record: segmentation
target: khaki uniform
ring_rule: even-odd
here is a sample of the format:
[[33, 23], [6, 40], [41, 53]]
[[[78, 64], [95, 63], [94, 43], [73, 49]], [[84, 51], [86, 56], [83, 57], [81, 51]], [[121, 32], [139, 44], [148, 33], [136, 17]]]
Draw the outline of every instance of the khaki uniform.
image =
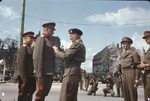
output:
[[106, 88], [103, 89], [104, 95], [105, 96], [107, 96], [108, 92], [109, 93], [112, 95], [110, 96], [114, 96], [115, 92], [114, 94], [113, 88], [114, 82], [113, 83], [113, 78], [111, 77], [107, 77], [106, 80]]
[[120, 97], [120, 96], [123, 97], [123, 93], [122, 80], [122, 73], [118, 70], [114, 73], [115, 83], [117, 92], [117, 96]]
[[[144, 71], [145, 71], [144, 74], [143, 79], [144, 87], [145, 101], [147, 101], [147, 98], [150, 98], [150, 67], [146, 67]], [[143, 62], [147, 64], [150, 64], [150, 48], [149, 48], [144, 57], [144, 61]]]
[[134, 87], [135, 80], [137, 79], [138, 81], [139, 77], [139, 70], [135, 68], [133, 64], [135, 63], [139, 63], [140, 61], [140, 57], [136, 51], [130, 49], [128, 50], [123, 53], [122, 52], [121, 58], [121, 62], [122, 74], [123, 72], [122, 77], [123, 87], [124, 101], [137, 101], [137, 89], [138, 88]]
[[95, 77], [92, 77], [90, 81], [91, 88], [90, 89], [87, 94], [88, 95], [92, 95], [93, 92], [94, 94], [95, 96], [96, 94], [96, 92], [98, 89], [97, 85], [98, 87], [98, 82]]
[[57, 56], [63, 58], [65, 61], [66, 59], [66, 66], [64, 72], [62, 83], [61, 91], [59, 101], [77, 101], [77, 96], [79, 83], [81, 79], [81, 67], [80, 69], [81, 63], [85, 61], [85, 51], [86, 53], [85, 47], [82, 41], [83, 40], [77, 40], [77, 41], [73, 43], [69, 49], [64, 52], [66, 53], [60, 52], [56, 53]]

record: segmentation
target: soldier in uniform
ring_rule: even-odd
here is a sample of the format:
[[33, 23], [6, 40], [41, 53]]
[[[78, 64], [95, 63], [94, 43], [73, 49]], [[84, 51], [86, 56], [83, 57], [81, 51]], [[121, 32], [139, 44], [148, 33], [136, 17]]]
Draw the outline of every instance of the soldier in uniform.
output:
[[107, 96], [108, 92], [109, 93], [112, 95], [110, 96], [114, 96], [115, 92], [114, 94], [113, 87], [114, 83], [113, 79], [109, 74], [106, 79], [106, 88], [103, 89], [104, 95], [105, 96]]
[[[148, 101], [148, 98], [150, 98], [150, 48], [149, 48], [144, 57], [143, 63], [142, 61], [140, 65], [138, 65], [139, 68], [144, 69], [144, 73], [143, 78], [144, 89], [145, 101]], [[143, 39], [145, 39], [146, 43], [150, 45], [150, 31], [146, 31], [145, 30]]]
[[116, 86], [117, 96], [120, 97], [120, 96], [123, 97], [123, 93], [122, 80], [122, 76], [121, 67], [119, 66], [117, 70], [114, 74], [115, 82]]
[[80, 29], [74, 28], [72, 29], [69, 30], [70, 38], [71, 42], [72, 40], [72, 44], [69, 49], [68, 49], [64, 52], [60, 52], [56, 46], [53, 47], [54, 50], [57, 56], [64, 60], [66, 60], [66, 66], [64, 72], [62, 84], [60, 96], [59, 101], [77, 101], [78, 88], [80, 80], [81, 80], [81, 72], [80, 72], [81, 70], [80, 65], [81, 67], [81, 63], [85, 61], [86, 48], [85, 47], [82, 40], [81, 39], [82, 31]]
[[36, 89], [36, 79], [35, 79], [33, 71], [34, 71], [33, 63], [32, 52], [33, 52], [31, 48], [32, 40], [33, 42], [33, 37], [34, 33], [32, 32], [27, 32], [23, 34], [23, 44], [19, 49], [17, 55], [17, 66], [19, 70], [19, 80], [18, 89], [19, 87], [18, 101], [32, 101], [32, 96]]
[[123, 51], [120, 58], [120, 62], [122, 71], [122, 77], [123, 87], [124, 101], [137, 101], [137, 87], [134, 86], [138, 83], [139, 77], [139, 69], [136, 68], [138, 63], [140, 62], [140, 57], [138, 53], [137, 53], [135, 49], [134, 51], [131, 47], [132, 42], [133, 43], [132, 39], [131, 39], [128, 37], [123, 37], [121, 42], [123, 49]]
[[89, 91], [88, 90], [90, 82], [90, 77], [88, 73], [86, 73], [85, 78], [85, 91]]
[[96, 92], [98, 89], [97, 85], [98, 87], [98, 81], [97, 81], [95, 76], [93, 75], [91, 78], [90, 83], [91, 87], [87, 94], [88, 95], [92, 95], [93, 92], [94, 96], [96, 95]]
[[35, 45], [34, 46], [33, 57], [33, 61], [35, 69], [35, 72], [38, 80], [37, 85], [37, 91], [35, 101], [45, 101], [45, 98], [48, 94], [51, 88], [52, 83], [53, 79], [53, 77], [55, 70], [55, 57], [54, 52], [52, 47], [54, 44], [54, 40], [52, 36], [53, 36], [55, 30], [55, 26], [56, 24], [52, 22], [48, 22], [50, 23], [46, 23], [42, 25], [43, 27], [43, 31], [42, 36], [37, 38], [36, 41]]
[[81, 75], [80, 86], [80, 90], [84, 90], [83, 86], [84, 80], [84, 71], [85, 70], [81, 69]]

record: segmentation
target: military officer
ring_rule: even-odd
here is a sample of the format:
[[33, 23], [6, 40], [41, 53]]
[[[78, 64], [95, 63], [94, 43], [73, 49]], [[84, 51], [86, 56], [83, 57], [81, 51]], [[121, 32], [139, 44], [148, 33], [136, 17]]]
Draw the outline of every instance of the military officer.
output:
[[23, 34], [23, 44], [19, 49], [17, 55], [17, 66], [19, 70], [19, 82], [18, 89], [19, 87], [18, 101], [32, 101], [32, 96], [35, 91], [36, 87], [36, 82], [33, 71], [34, 69], [33, 64], [32, 51], [33, 53], [31, 46], [33, 39], [34, 32], [27, 32]]
[[136, 67], [136, 63], [137, 65], [140, 61], [140, 57], [139, 54], [135, 51], [136, 50], [131, 48], [131, 44], [133, 43], [132, 39], [131, 39], [128, 37], [123, 37], [121, 42], [123, 49], [123, 51], [120, 59], [122, 72], [122, 79], [123, 87], [124, 101], [137, 101], [137, 88], [134, 86], [138, 83], [139, 77], [139, 71]]
[[74, 28], [73, 28], [69, 30], [70, 38], [70, 39], [72, 42], [72, 44], [69, 49], [65, 51], [65, 53], [59, 51], [57, 47], [55, 45], [53, 48], [57, 56], [61, 58], [62, 59], [66, 60], [66, 66], [64, 72], [62, 84], [60, 96], [59, 101], [77, 101], [78, 88], [80, 80], [81, 80], [81, 74], [80, 69], [81, 63], [85, 61], [86, 48], [85, 47], [82, 40], [81, 41], [81, 36], [83, 33], [80, 29]]
[[55, 59], [54, 52], [52, 47], [54, 44], [54, 40], [52, 36], [53, 36], [55, 29], [55, 25], [57, 25], [53, 22], [49, 22], [47, 23], [46, 23], [42, 25], [43, 27], [43, 31], [41, 36], [36, 39], [36, 42], [34, 46], [33, 57], [33, 61], [35, 69], [36, 75], [38, 79], [37, 86], [38, 84], [37, 89], [37, 91], [35, 100], [38, 101], [45, 101], [45, 98], [48, 94], [51, 88], [52, 83], [53, 79], [53, 77], [55, 70]]
[[[144, 69], [144, 73], [143, 78], [144, 89], [145, 101], [148, 101], [148, 98], [150, 98], [150, 48], [149, 48], [144, 57], [143, 63], [142, 61], [140, 65], [138, 65], [139, 68]], [[146, 31], [145, 30], [143, 39], [145, 39], [146, 43], [150, 45], [150, 31]]]

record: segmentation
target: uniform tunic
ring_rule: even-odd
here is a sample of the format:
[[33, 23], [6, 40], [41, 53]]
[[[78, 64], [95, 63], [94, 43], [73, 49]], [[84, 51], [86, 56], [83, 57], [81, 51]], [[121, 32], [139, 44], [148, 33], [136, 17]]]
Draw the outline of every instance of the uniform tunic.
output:
[[60, 97], [59, 101], [77, 101], [78, 86], [81, 79], [81, 67], [80, 69], [81, 63], [85, 61], [85, 56], [86, 50], [84, 45], [82, 41], [83, 40], [77, 40], [77, 41], [73, 43], [69, 49], [64, 52], [66, 53], [61, 52], [57, 52], [56, 55], [61, 58], [65, 60], [66, 60], [66, 66], [64, 72], [62, 84], [61, 90]]
[[34, 60], [35, 71], [37, 75], [38, 79], [38, 89], [36, 95], [36, 101], [44, 101], [46, 96], [47, 96], [51, 88], [51, 87], [53, 80], [53, 75], [55, 71], [55, 59], [54, 52], [52, 46], [54, 45], [53, 40], [53, 38], [47, 38], [39, 37], [36, 41], [34, 48], [33, 55], [33, 60]]
[[[19, 50], [18, 49], [17, 60], [17, 64], [19, 71], [19, 86], [18, 84], [19, 92], [18, 101], [32, 101], [32, 95], [34, 92], [36, 88], [36, 81], [34, 77], [33, 71], [34, 69], [33, 64], [32, 53], [32, 49], [30, 47], [26, 46], [21, 46]], [[23, 79], [25, 78], [26, 80]]]
[[[147, 98], [150, 98], [150, 66], [148, 67], [146, 67], [144, 71], [145, 71], [143, 79], [144, 87], [145, 101], [147, 101]], [[149, 48], [144, 57], [144, 61], [143, 62], [147, 64], [150, 64], [150, 48]]]
[[130, 49], [126, 51], [122, 54], [121, 58], [121, 62], [122, 74], [123, 72], [122, 77], [123, 87], [124, 101], [137, 101], [137, 88], [135, 87], [134, 86], [136, 78], [138, 81], [139, 77], [139, 70], [134, 67], [133, 66], [134, 63], [139, 63], [140, 61], [140, 57], [136, 51]]

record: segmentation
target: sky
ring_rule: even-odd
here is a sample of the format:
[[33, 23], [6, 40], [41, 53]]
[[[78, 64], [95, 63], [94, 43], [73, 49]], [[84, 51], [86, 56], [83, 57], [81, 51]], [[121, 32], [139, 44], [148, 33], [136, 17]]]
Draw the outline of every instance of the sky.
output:
[[[125, 36], [130, 37], [134, 41], [133, 46], [140, 50], [144, 47], [146, 49], [149, 47], [142, 38], [145, 30], [150, 30], [150, 2], [141, 0], [142, 1], [125, 1], [93, 0], [26, 0], [25, 19], [24, 31], [32, 31], [39, 34], [39, 31], [42, 31], [42, 24], [48, 22], [56, 22], [56, 30], [54, 36], [59, 36], [64, 47], [68, 49], [71, 44], [71, 40], [70, 42], [69, 37], [68, 30], [71, 28], [80, 28], [83, 32], [82, 38], [84, 43], [86, 47], [86, 62], [82, 66], [83, 69], [87, 70], [87, 72], [92, 72], [92, 60], [94, 55], [102, 50], [106, 46], [114, 43], [115, 44], [120, 43], [121, 39]], [[19, 41], [20, 37], [21, 14], [22, 4], [22, 0], [3, 0], [0, 4], [0, 39], [4, 39], [8, 37], [13, 38]]]

